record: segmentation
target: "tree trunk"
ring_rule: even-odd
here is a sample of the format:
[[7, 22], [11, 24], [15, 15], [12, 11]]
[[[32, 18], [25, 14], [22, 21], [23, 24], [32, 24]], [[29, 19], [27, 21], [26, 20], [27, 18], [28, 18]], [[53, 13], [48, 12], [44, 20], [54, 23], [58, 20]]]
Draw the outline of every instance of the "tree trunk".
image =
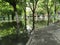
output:
[[53, 9], [55, 9], [54, 12], [54, 22], [56, 18], [56, 1], [54, 4], [55, 8]]
[[27, 21], [26, 18], [26, 10], [24, 10], [25, 15], [25, 31], [26, 29], [27, 22], [26, 21]]
[[13, 13], [12, 16], [12, 20], [14, 20], [15, 13]]
[[16, 18], [17, 28], [17, 35], [19, 31], [19, 18], [17, 12], [15, 11]]
[[16, 32], [16, 39], [18, 42], [19, 34], [19, 18], [17, 12], [16, 5], [14, 5], [14, 11], [16, 18], [16, 22], [17, 24], [16, 29], [17, 27]]
[[27, 22], [26, 15], [26, 0], [25, 1], [25, 6], [24, 10], [25, 16], [25, 30], [27, 30], [26, 27], [27, 23], [26, 20]]
[[8, 22], [10, 20], [10, 16], [8, 14]]
[[33, 10], [33, 26], [32, 30], [36, 29], [35, 28], [35, 10]]
[[48, 13], [48, 21], [47, 25], [49, 25], [49, 20], [50, 22], [49, 18], [50, 20], [49, 10]]
[[5, 17], [3, 17], [3, 20], [5, 20]]
[[34, 0], [33, 2], [33, 11], [32, 9], [33, 15], [33, 26], [32, 30], [36, 29], [35, 28], [35, 11]]
[[49, 21], [50, 18], [49, 10], [48, 5], [48, 0], [47, 2], [47, 8], [48, 20], [47, 25], [49, 25], [49, 24], [50, 19]]
[[3, 15], [3, 20], [5, 20], [5, 16], [3, 14], [2, 17]]

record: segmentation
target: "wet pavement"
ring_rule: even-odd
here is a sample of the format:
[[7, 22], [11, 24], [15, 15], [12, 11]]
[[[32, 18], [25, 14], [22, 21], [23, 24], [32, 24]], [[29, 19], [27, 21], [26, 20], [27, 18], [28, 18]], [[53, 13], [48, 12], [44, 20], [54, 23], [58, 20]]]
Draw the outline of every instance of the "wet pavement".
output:
[[60, 23], [56, 23], [58, 24], [52, 24], [43, 28], [39, 29], [41, 30], [35, 31], [33, 32], [27, 44], [25, 45], [60, 45]]

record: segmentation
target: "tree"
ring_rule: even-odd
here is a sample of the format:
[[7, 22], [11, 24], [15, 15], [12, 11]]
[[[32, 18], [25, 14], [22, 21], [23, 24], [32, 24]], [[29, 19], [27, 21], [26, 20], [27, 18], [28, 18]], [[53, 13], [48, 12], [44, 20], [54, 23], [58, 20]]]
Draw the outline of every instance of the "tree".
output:
[[27, 23], [26, 20], [27, 22], [26, 17], [26, 0], [25, 1], [25, 11], [24, 9], [25, 15], [25, 28], [27, 31], [26, 27]]
[[21, 3], [20, 1], [19, 5], [24, 14], [24, 22], [25, 24], [24, 29], [27, 30], [26, 27], [27, 23], [26, 20], [27, 22], [26, 15], [26, 8], [27, 4], [26, 6], [26, 0], [21, 0]]
[[39, 0], [29, 0], [28, 3], [30, 8], [32, 12], [33, 18], [33, 26], [32, 30], [36, 29], [35, 28], [35, 24], [34, 26], [35, 22], [35, 12], [37, 4]]
[[12, 6], [14, 10], [14, 14], [16, 17], [17, 28], [16, 33], [18, 38], [19, 28], [19, 21], [18, 17], [17, 10], [16, 6], [19, 1], [20, 0], [4, 0], [2, 1], [8, 2], [11, 6], [12, 4]]
[[54, 21], [55, 23], [57, 13], [58, 5], [56, 5], [60, 3], [59, 2], [58, 0], [52, 0], [54, 8]]
[[[60, 0], [53, 0], [54, 2], [54, 11], [55, 17], [57, 15], [57, 11], [59, 7], [58, 4], [59, 6]], [[55, 21], [55, 18], [54, 19]]]
[[25, 30], [27, 30], [26, 27], [27, 23], [26, 20], [27, 22], [26, 17], [26, 0], [24, 0], [24, 4], [22, 5], [23, 7], [24, 12], [25, 22]]
[[51, 13], [50, 15], [52, 5], [50, 4], [52, 4], [51, 1], [52, 0], [45, 0], [43, 1], [44, 5], [44, 6], [46, 9], [47, 14], [48, 18], [47, 25], [49, 25], [50, 19]]
[[12, 6], [8, 4], [10, 3], [6, 2], [5, 2], [1, 0], [0, 2], [0, 6], [1, 14], [3, 17], [4, 18], [5, 18], [7, 14], [8, 18], [9, 21], [10, 15], [13, 10]]

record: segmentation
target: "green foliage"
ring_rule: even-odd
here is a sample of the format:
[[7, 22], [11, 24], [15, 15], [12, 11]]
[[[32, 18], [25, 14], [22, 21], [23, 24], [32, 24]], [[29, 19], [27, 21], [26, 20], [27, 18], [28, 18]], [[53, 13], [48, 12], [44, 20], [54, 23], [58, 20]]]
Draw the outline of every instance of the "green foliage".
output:
[[[40, 14], [44, 14], [44, 15], [47, 14], [47, 6], [49, 11], [49, 10], [50, 16], [54, 16], [54, 10], [55, 10], [55, 7], [54, 8], [55, 4], [59, 4], [60, 3], [60, 0], [0, 0], [0, 15], [2, 15], [2, 16], [11, 15], [14, 14], [14, 8], [18, 9], [16, 11], [17, 11], [18, 15], [22, 15], [20, 17], [23, 17], [22, 19], [20, 18], [20, 20], [22, 20], [21, 24], [23, 24], [23, 25], [21, 25], [21, 28], [23, 28], [25, 23], [24, 16], [25, 14], [24, 14], [25, 12], [24, 11], [26, 11], [26, 7], [29, 7], [30, 9], [32, 9], [32, 12], [33, 10], [40, 15]], [[12, 26], [12, 23], [9, 26], [6, 23], [4, 24], [4, 23], [3, 24], [0, 24], [1, 26], [0, 30], [2, 30], [0, 31], [1, 35], [5, 36], [5, 35], [8, 35], [8, 33], [10, 34], [12, 34], [13, 31], [14, 30], [16, 29], [16, 27], [13, 27], [16, 26], [16, 23], [13, 24], [13, 26]], [[58, 5], [56, 7], [57, 13], [60, 8]], [[31, 12], [29, 12], [31, 14]], [[42, 25], [43, 23], [41, 23]], [[48, 1], [48, 4], [47, 4]], [[27, 5], [26, 5], [27, 2]], [[30, 2], [30, 5], [29, 5]], [[42, 21], [42, 22], [44, 22]], [[7, 27], [9, 27], [7, 28]], [[10, 28], [8, 29], [8, 28]], [[7, 32], [9, 32], [7, 33]], [[56, 3], [55, 3], [56, 2]], [[27, 6], [28, 5], [28, 6]], [[59, 7], [59, 8], [58, 7]], [[39, 22], [40, 23], [40, 22]], [[46, 23], [46, 22], [45, 22]], [[5, 24], [6, 24], [6, 25]], [[5, 25], [5, 26], [4, 25]], [[2, 27], [3, 27], [3, 28]], [[2, 29], [1, 28], [2, 28]], [[22, 29], [21, 29], [22, 30]], [[7, 31], [8, 30], [8, 31]]]
[[[4, 23], [0, 23], [0, 37], [3, 37], [7, 35], [16, 34], [16, 24], [17, 26], [16, 22], [6, 22]], [[21, 23], [23, 22], [20, 22], [21, 28], [20, 26], [20, 30], [24, 31], [22, 27], [25, 26]], [[8, 27], [8, 28], [7, 29], [7, 27]]]
[[8, 2], [12, 5], [14, 5], [14, 3], [15, 3], [19, 0], [2, 0]]

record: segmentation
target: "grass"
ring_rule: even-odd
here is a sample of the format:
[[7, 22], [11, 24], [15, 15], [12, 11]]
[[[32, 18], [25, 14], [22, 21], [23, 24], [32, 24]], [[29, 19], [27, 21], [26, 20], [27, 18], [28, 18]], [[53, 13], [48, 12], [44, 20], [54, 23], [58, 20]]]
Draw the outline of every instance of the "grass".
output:
[[35, 28], [39, 29], [47, 25], [47, 21], [42, 21], [44, 20], [35, 22]]
[[[17, 26], [16, 22], [2, 22], [4, 23], [0, 23], [0, 37], [1, 37], [11, 34], [16, 33], [17, 28], [16, 24]], [[18, 24], [22, 27], [18, 27], [21, 28], [19, 30], [23, 31], [24, 24], [23, 26], [22, 22], [21, 22]]]
[[[19, 35], [16, 34], [16, 28], [17, 28], [16, 24], [17, 26], [16, 22], [3, 22], [1, 23], [0, 24], [0, 43], [1, 41], [0, 45], [17, 45], [18, 42], [21, 42], [25, 44], [27, 42], [28, 38], [28, 36], [26, 32], [22, 32], [25, 30], [23, 28], [24, 26], [21, 21], [19, 24], [21, 27], [18, 28], [20, 28], [19, 31]], [[17, 40], [18, 40], [18, 41], [17, 42]]]
[[[17, 25], [16, 22], [3, 22], [1, 23], [0, 24], [0, 37], [2, 37], [2, 40], [0, 40], [2, 44], [3, 45], [16, 45], [17, 44], [17, 40], [18, 38], [18, 42], [21, 42], [25, 44], [27, 42], [28, 38], [28, 36], [26, 32], [22, 32], [24, 31], [23, 27], [24, 29], [24, 26], [21, 21], [19, 24], [20, 26], [20, 30], [19, 31], [20, 33], [17, 38], [16, 29], [17, 28], [16, 25]], [[36, 22], [35, 24], [37, 28], [38, 26], [39, 30], [41, 27], [46, 25], [46, 21], [39, 21], [41, 22]], [[1, 45], [1, 44], [0, 43], [0, 45]]]

